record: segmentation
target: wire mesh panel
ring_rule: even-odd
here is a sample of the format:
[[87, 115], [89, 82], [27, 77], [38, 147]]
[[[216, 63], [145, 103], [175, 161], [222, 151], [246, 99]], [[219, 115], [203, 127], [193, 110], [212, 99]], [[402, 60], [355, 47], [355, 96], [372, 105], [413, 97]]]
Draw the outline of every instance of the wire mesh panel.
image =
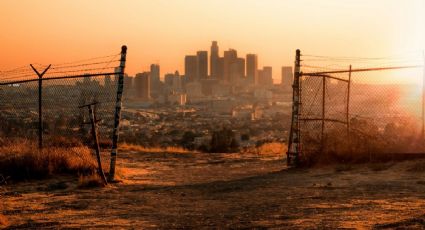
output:
[[38, 82], [29, 82], [26, 84], [16, 84], [0, 85], [0, 117], [1, 121], [0, 130], [0, 136], [12, 138], [23, 137], [30, 139], [34, 139], [37, 138], [38, 104], [38, 100], [37, 96], [38, 90]]
[[302, 153], [309, 157], [313, 157], [322, 154], [339, 154], [344, 155], [370, 153], [421, 153], [425, 151], [423, 131], [424, 123], [423, 105], [424, 83], [423, 57], [418, 55], [405, 58], [335, 58], [319, 56], [303, 55], [300, 76], [300, 92], [301, 96], [299, 129], [300, 129]]
[[[60, 64], [54, 64], [49, 66], [37, 64], [33, 65], [38, 73], [36, 74], [29, 66], [1, 72], [0, 79], [0, 118], [2, 122], [0, 129], [0, 138], [4, 139], [13, 138], [22, 138], [36, 142], [39, 137], [38, 133], [40, 124], [38, 119], [42, 119], [42, 126], [43, 142], [45, 146], [54, 145], [71, 145], [90, 144], [94, 140], [91, 136], [91, 126], [87, 124], [90, 120], [88, 110], [84, 105], [96, 102], [94, 108], [98, 126], [99, 140], [104, 147], [110, 147], [112, 134], [114, 126], [114, 119], [118, 85], [118, 74], [120, 74], [119, 61], [120, 53], [107, 56]], [[40, 79], [37, 75], [43, 70], [47, 70], [41, 77], [41, 95], [40, 91]]]

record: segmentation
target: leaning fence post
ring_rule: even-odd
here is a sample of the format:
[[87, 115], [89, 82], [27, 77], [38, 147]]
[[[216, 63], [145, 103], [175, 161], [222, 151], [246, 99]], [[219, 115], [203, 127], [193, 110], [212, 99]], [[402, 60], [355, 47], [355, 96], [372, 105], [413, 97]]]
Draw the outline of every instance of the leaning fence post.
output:
[[287, 162], [288, 165], [295, 164], [293, 165], [298, 165], [300, 160], [300, 155], [301, 149], [300, 144], [300, 138], [299, 121], [300, 111], [301, 97], [300, 90], [301, 92], [300, 85], [300, 78], [302, 74], [301, 71], [301, 52], [298, 48], [296, 51], [296, 56], [294, 72], [294, 79], [292, 87], [293, 91], [292, 118], [290, 132], [288, 143]]
[[347, 134], [347, 138], [349, 150], [349, 152], [350, 154], [352, 149], [351, 146], [351, 141], [350, 124], [350, 104], [351, 86], [352, 69], [352, 65], [350, 65], [349, 68], [348, 84], [347, 89], [347, 101], [346, 110]]
[[114, 118], [114, 125], [112, 137], [112, 147], [111, 154], [110, 167], [108, 179], [110, 181], [114, 181], [115, 177], [115, 169], [117, 154], [117, 147], [119, 136], [119, 125], [121, 116], [122, 100], [124, 80], [125, 63], [126, 61], [127, 48], [124, 44], [121, 49], [121, 56], [120, 60], [118, 84], [117, 91], [116, 106]]
[[424, 63], [422, 69], [422, 106], [422, 133], [421, 138], [422, 146], [422, 150], [425, 151], [425, 114], [425, 77], [425, 50], [423, 54], [423, 59]]

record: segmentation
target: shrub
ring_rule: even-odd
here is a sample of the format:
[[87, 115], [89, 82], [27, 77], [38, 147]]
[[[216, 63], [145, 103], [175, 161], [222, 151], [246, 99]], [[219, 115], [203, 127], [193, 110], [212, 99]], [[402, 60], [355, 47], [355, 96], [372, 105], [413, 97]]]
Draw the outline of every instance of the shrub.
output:
[[13, 140], [15, 141], [4, 142], [0, 147], [0, 174], [10, 177], [11, 180], [34, 179], [39, 179], [58, 174], [63, 173], [79, 175], [80, 174], [90, 174], [96, 171], [97, 166], [96, 162], [88, 148], [83, 146], [66, 148], [62, 147], [45, 147], [43, 151], [39, 151], [36, 144], [32, 142], [24, 140]]
[[8, 225], [9, 224], [7, 219], [4, 215], [0, 214], [0, 227], [7, 227]]

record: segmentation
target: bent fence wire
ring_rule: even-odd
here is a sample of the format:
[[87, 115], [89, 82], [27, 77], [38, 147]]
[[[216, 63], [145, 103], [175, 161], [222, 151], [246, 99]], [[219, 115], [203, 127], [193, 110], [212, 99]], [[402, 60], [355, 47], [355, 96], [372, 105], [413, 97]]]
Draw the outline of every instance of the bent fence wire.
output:
[[[102, 119], [98, 126], [99, 138], [103, 144], [110, 147], [112, 131], [114, 127], [114, 118], [117, 93], [119, 68], [120, 54], [117, 54], [67, 63], [53, 64], [42, 78], [41, 98], [43, 131], [43, 139], [44, 145], [77, 145], [82, 143], [90, 144], [92, 140], [90, 133], [90, 125], [83, 124], [89, 121], [89, 115], [86, 108], [81, 109], [80, 106], [94, 102], [98, 102], [95, 108], [97, 119]], [[37, 142], [39, 125], [39, 79], [29, 65], [14, 69], [0, 72], [0, 139], [17, 139], [22, 138]], [[44, 70], [47, 66], [36, 64], [32, 65], [39, 71]]]
[[373, 58], [328, 57], [309, 55], [301, 55], [301, 62], [299, 90], [300, 94], [299, 123], [301, 154], [313, 158], [321, 154], [354, 154], [363, 155], [382, 153], [424, 153], [424, 94], [424, 62], [422, 54], [413, 54], [407, 57]]

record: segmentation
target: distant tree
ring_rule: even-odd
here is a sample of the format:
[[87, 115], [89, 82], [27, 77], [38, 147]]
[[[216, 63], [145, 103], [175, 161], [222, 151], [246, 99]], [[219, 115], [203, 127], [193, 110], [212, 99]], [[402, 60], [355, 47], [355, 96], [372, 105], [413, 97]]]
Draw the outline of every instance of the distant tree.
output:
[[180, 141], [180, 145], [184, 147], [185, 148], [189, 149], [193, 149], [194, 148], [194, 144], [193, 143], [195, 139], [196, 135], [194, 132], [190, 131], [186, 131], [183, 135]]
[[224, 153], [231, 152], [235, 152], [239, 150], [239, 144], [235, 137], [235, 135], [233, 131], [227, 128], [224, 128], [221, 130], [213, 132], [212, 138], [211, 141], [211, 145], [210, 152]]
[[249, 134], [242, 134], [241, 136], [241, 140], [244, 141], [249, 141], [250, 139], [250, 138]]

